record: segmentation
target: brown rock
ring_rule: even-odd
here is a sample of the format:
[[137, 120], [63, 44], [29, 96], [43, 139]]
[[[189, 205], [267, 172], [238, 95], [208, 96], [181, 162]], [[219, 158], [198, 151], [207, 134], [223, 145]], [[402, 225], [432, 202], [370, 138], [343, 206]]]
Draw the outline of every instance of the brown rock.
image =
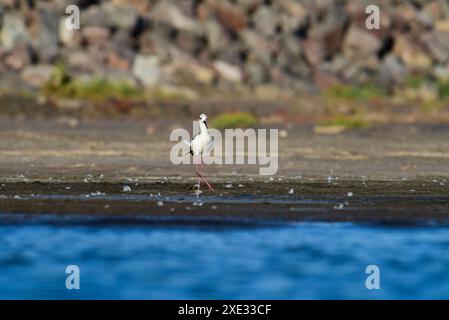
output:
[[108, 52], [107, 59], [107, 61], [108, 65], [114, 69], [125, 71], [129, 70], [131, 64], [131, 60], [127, 58], [122, 56], [115, 52]]
[[395, 55], [399, 57], [406, 66], [412, 70], [421, 70], [429, 68], [432, 64], [432, 60], [425, 52], [409, 35], [400, 34], [395, 37], [395, 39], [393, 51]]
[[354, 58], [361, 59], [365, 59], [365, 58], [376, 54], [381, 47], [381, 41], [374, 35], [371, 32], [363, 30], [353, 26], [351, 26], [348, 31], [344, 39], [343, 44], [343, 52], [346, 57], [350, 59]]
[[231, 5], [227, 2], [223, 1], [217, 1], [215, 4], [214, 11], [216, 15], [219, 22], [226, 28], [233, 31], [238, 32], [244, 29], [247, 25], [247, 20], [245, 15], [239, 10]]
[[323, 42], [319, 39], [315, 39], [312, 38], [308, 39], [304, 42], [304, 53], [305, 57], [310, 64], [312, 65], [316, 65], [322, 62], [325, 58], [327, 54], [327, 51], [325, 47]]
[[340, 83], [339, 79], [334, 75], [330, 73], [319, 68], [316, 68], [313, 72], [313, 83], [319, 88], [323, 90], [336, 85]]
[[7, 54], [4, 59], [4, 64], [9, 68], [15, 70], [20, 70], [24, 68], [26, 66], [30, 64], [31, 60], [30, 50], [28, 46], [26, 45], [17, 45], [14, 49]]
[[27, 83], [34, 87], [41, 87], [50, 81], [53, 73], [53, 65], [41, 65], [29, 66], [25, 67], [21, 74], [21, 79]]
[[430, 54], [436, 61], [441, 63], [449, 61], [449, 32], [437, 31], [432, 32], [424, 34], [422, 37], [422, 41]]
[[173, 28], [179, 30], [197, 35], [202, 35], [203, 31], [201, 27], [198, 22], [191, 17], [186, 15], [178, 8], [176, 4], [166, 1], [161, 1], [156, 5], [150, 13], [150, 19], [157, 23], [164, 24]]
[[108, 28], [92, 26], [93, 27], [85, 27], [81, 29], [82, 31], [82, 35], [85, 42], [90, 46], [102, 47], [106, 47], [108, 45], [110, 33]]
[[268, 42], [261, 36], [257, 33], [249, 29], [245, 29], [240, 34], [245, 44], [250, 51], [261, 61], [266, 64], [270, 64], [270, 56], [272, 51], [271, 44]]
[[95, 55], [90, 54], [88, 51], [84, 50], [80, 51], [70, 51], [67, 55], [67, 61], [69, 69], [73, 70], [77, 72], [95, 72], [101, 66], [103, 62], [101, 58]]
[[223, 61], [215, 61], [213, 65], [215, 70], [220, 76], [222, 78], [227, 81], [232, 82], [241, 82], [243, 78], [243, 75], [241, 69], [237, 66], [229, 64]]

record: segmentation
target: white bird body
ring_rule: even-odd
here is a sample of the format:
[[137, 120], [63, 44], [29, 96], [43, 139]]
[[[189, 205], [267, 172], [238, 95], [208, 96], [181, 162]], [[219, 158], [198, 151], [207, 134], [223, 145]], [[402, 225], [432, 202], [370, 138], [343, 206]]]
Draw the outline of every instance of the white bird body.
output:
[[212, 187], [202, 174], [203, 168], [204, 163], [202, 157], [204, 153], [208, 151], [212, 148], [214, 139], [208, 131], [207, 122], [206, 124], [207, 117], [205, 114], [201, 114], [199, 118], [200, 133], [193, 137], [192, 142], [183, 141], [190, 146], [190, 154], [193, 156], [199, 156], [201, 161], [200, 164], [196, 164], [196, 173], [199, 177], [198, 184], [198, 191], [202, 180], [207, 186], [210, 190], [214, 190]]
[[190, 151], [192, 155], [201, 155], [208, 151], [212, 148], [214, 138], [209, 134], [206, 122], [207, 118], [207, 116], [201, 113], [199, 121], [200, 129], [200, 133], [194, 137], [190, 143]]

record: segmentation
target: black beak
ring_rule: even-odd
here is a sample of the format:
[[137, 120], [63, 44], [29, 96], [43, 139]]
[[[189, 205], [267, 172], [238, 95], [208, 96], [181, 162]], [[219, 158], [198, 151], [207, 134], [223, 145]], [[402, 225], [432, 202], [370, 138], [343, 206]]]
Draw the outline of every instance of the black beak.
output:
[[207, 129], [208, 129], [208, 126], [206, 120], [204, 120], [204, 123]]

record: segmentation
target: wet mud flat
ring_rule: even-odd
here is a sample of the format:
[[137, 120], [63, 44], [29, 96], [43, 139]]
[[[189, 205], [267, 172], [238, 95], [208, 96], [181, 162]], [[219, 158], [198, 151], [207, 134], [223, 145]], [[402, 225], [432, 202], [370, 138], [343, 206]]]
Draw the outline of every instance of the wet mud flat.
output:
[[252, 178], [242, 178], [228, 182], [220, 177], [213, 180], [215, 191], [210, 191], [202, 188], [202, 193], [196, 192], [195, 184], [196, 180], [187, 178], [180, 179], [170, 178], [147, 182], [67, 182], [63, 181], [49, 182], [4, 182], [0, 184], [0, 223], [22, 223], [38, 221], [51, 223], [94, 224], [156, 224], [169, 225], [236, 224], [257, 225], [307, 221], [344, 222], [413, 225], [417, 224], [436, 225], [449, 224], [449, 181], [444, 177], [390, 181], [382, 180], [337, 180], [329, 181], [311, 178], [272, 180]]

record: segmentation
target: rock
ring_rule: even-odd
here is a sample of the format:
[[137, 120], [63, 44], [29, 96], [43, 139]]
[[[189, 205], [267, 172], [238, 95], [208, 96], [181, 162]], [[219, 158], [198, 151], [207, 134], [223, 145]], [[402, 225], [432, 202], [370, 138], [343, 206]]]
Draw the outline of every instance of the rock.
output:
[[396, 56], [398, 56], [407, 67], [412, 70], [420, 70], [427, 69], [432, 65], [432, 60], [418, 44], [409, 36], [400, 34], [395, 37], [394, 46], [393, 51]]
[[123, 6], [128, 6], [133, 8], [138, 14], [143, 15], [147, 13], [150, 8], [150, 3], [149, 1], [135, 0], [113, 0], [112, 3], [116, 5]]
[[253, 16], [252, 21], [258, 34], [265, 36], [263, 37], [268, 37], [272, 36], [276, 33], [276, 29], [280, 22], [277, 15], [273, 10], [266, 6], [260, 6], [256, 11]]
[[379, 67], [378, 82], [385, 86], [392, 86], [396, 83], [402, 81], [408, 74], [408, 70], [395, 55], [389, 54], [384, 58]]
[[307, 17], [307, 11], [301, 3], [295, 1], [285, 0], [278, 0], [274, 3], [277, 5], [284, 11], [286, 12], [288, 16], [293, 17], [301, 24], [304, 22]]
[[101, 47], [106, 47], [109, 43], [109, 39], [110, 33], [108, 28], [95, 26], [91, 26], [87, 27], [81, 28], [83, 40], [90, 46]]
[[24, 19], [20, 15], [12, 14], [5, 14], [3, 18], [3, 25], [1, 29], [1, 42], [5, 49], [9, 50], [20, 44], [26, 44], [30, 42], [30, 37], [24, 23]]
[[214, 68], [221, 78], [222, 78], [227, 81], [232, 82], [241, 82], [243, 77], [241, 69], [238, 66], [232, 65], [223, 61], [218, 60], [213, 63]]
[[437, 31], [432, 32], [424, 34], [421, 39], [425, 46], [432, 56], [437, 62], [442, 63], [449, 61], [449, 32]]
[[214, 53], [219, 51], [226, 47], [230, 40], [228, 35], [224, 31], [220, 24], [213, 20], [209, 20], [204, 23], [204, 28], [209, 49]]
[[167, 1], [163, 1], [158, 3], [153, 9], [150, 14], [150, 19], [155, 22], [165, 24], [175, 29], [191, 33], [197, 35], [202, 35], [203, 31], [198, 22], [192, 18], [187, 16], [181, 12], [175, 4]]
[[69, 69], [75, 72], [96, 72], [101, 66], [103, 62], [101, 58], [96, 55], [91, 54], [90, 52], [85, 50], [81, 50], [73, 51], [71, 50], [65, 55]]
[[445, 65], [439, 65], [435, 66], [432, 73], [436, 78], [440, 80], [445, 81], [449, 80], [449, 64]]
[[81, 30], [86, 27], [96, 26], [97, 27], [107, 27], [111, 26], [111, 20], [108, 14], [104, 9], [104, 8], [97, 5], [91, 5], [83, 11], [80, 17], [80, 24]]
[[257, 85], [264, 83], [268, 80], [269, 80], [268, 75], [264, 66], [253, 59], [251, 59], [245, 64], [244, 69], [245, 79], [247, 83], [254, 86]]
[[439, 20], [435, 22], [435, 30], [438, 31], [449, 34], [449, 19], [445, 20]]
[[380, 49], [382, 44], [380, 40], [370, 32], [351, 26], [348, 31], [344, 39], [343, 44], [343, 52], [346, 57], [350, 59], [356, 58], [359, 59], [365, 59], [370, 56], [376, 55]]
[[226, 62], [230, 64], [240, 65], [243, 61], [243, 56], [246, 52], [246, 50], [245, 46], [242, 42], [238, 41], [240, 42], [233, 41], [227, 46], [221, 50], [217, 54], [217, 60], [221, 60]]
[[180, 50], [189, 54], [196, 55], [203, 50], [206, 46], [206, 44], [204, 38], [196, 36], [193, 33], [183, 32], [182, 31], [178, 33], [176, 40], [176, 44], [177, 46]]
[[157, 85], [160, 79], [160, 75], [159, 60], [157, 56], [151, 55], [137, 55], [134, 61], [132, 68], [132, 73], [139, 81], [143, 85], [147, 87], [151, 87]]
[[121, 55], [115, 51], [110, 51], [112, 52], [108, 52], [107, 58], [107, 62], [110, 67], [117, 70], [127, 71], [130, 67], [132, 59], [129, 59], [128, 57]]
[[193, 59], [185, 59], [177, 59], [168, 64], [164, 64], [161, 68], [162, 75], [163, 79], [171, 83], [181, 82], [184, 84], [193, 84], [210, 85], [214, 79], [215, 75], [214, 71], [207, 67], [199, 64]]
[[81, 38], [82, 40], [81, 34], [79, 30], [73, 30], [66, 27], [66, 18], [61, 18], [59, 21], [58, 30], [59, 38], [62, 43], [67, 47], [75, 47], [81, 44]]
[[236, 32], [243, 30], [247, 25], [247, 19], [244, 13], [231, 5], [228, 1], [222, 0], [224, 1], [219, 1], [215, 2], [214, 12], [219, 22], [227, 29]]
[[5, 56], [4, 61], [5, 66], [6, 66], [11, 69], [16, 70], [20, 70], [24, 68], [25, 66], [29, 65], [31, 61], [31, 57], [30, 50], [28, 46], [24, 44], [19, 44], [21, 45], [16, 45], [13, 50], [12, 50]]
[[241, 32], [241, 37], [243, 41], [249, 50], [256, 56], [257, 56], [260, 61], [266, 64], [270, 64], [272, 50], [269, 43], [262, 37], [257, 33], [248, 29], [246, 29]]
[[50, 81], [53, 73], [54, 68], [53, 65], [46, 64], [44, 65], [37, 65], [29, 66], [25, 67], [21, 74], [21, 79], [30, 85], [34, 87], [38, 87], [38, 88], [43, 86]]
[[33, 46], [39, 56], [41, 62], [52, 62], [58, 55], [58, 33], [54, 31], [58, 29], [58, 15], [52, 10], [47, 6], [39, 10], [39, 17], [35, 34], [32, 35], [32, 40]]
[[334, 75], [320, 68], [316, 68], [313, 72], [313, 81], [315, 85], [319, 88], [323, 90], [336, 85], [340, 83], [339, 79]]
[[138, 13], [135, 7], [130, 5], [124, 1], [120, 1], [118, 5], [116, 1], [112, 2], [102, 2], [102, 8], [108, 16], [109, 24], [114, 27], [119, 29], [128, 31], [132, 30], [135, 26], [137, 22], [138, 17]]
[[304, 43], [304, 55], [308, 62], [312, 65], [316, 65], [320, 63], [326, 58], [327, 52], [323, 42], [321, 40], [317, 39], [307, 39]]

